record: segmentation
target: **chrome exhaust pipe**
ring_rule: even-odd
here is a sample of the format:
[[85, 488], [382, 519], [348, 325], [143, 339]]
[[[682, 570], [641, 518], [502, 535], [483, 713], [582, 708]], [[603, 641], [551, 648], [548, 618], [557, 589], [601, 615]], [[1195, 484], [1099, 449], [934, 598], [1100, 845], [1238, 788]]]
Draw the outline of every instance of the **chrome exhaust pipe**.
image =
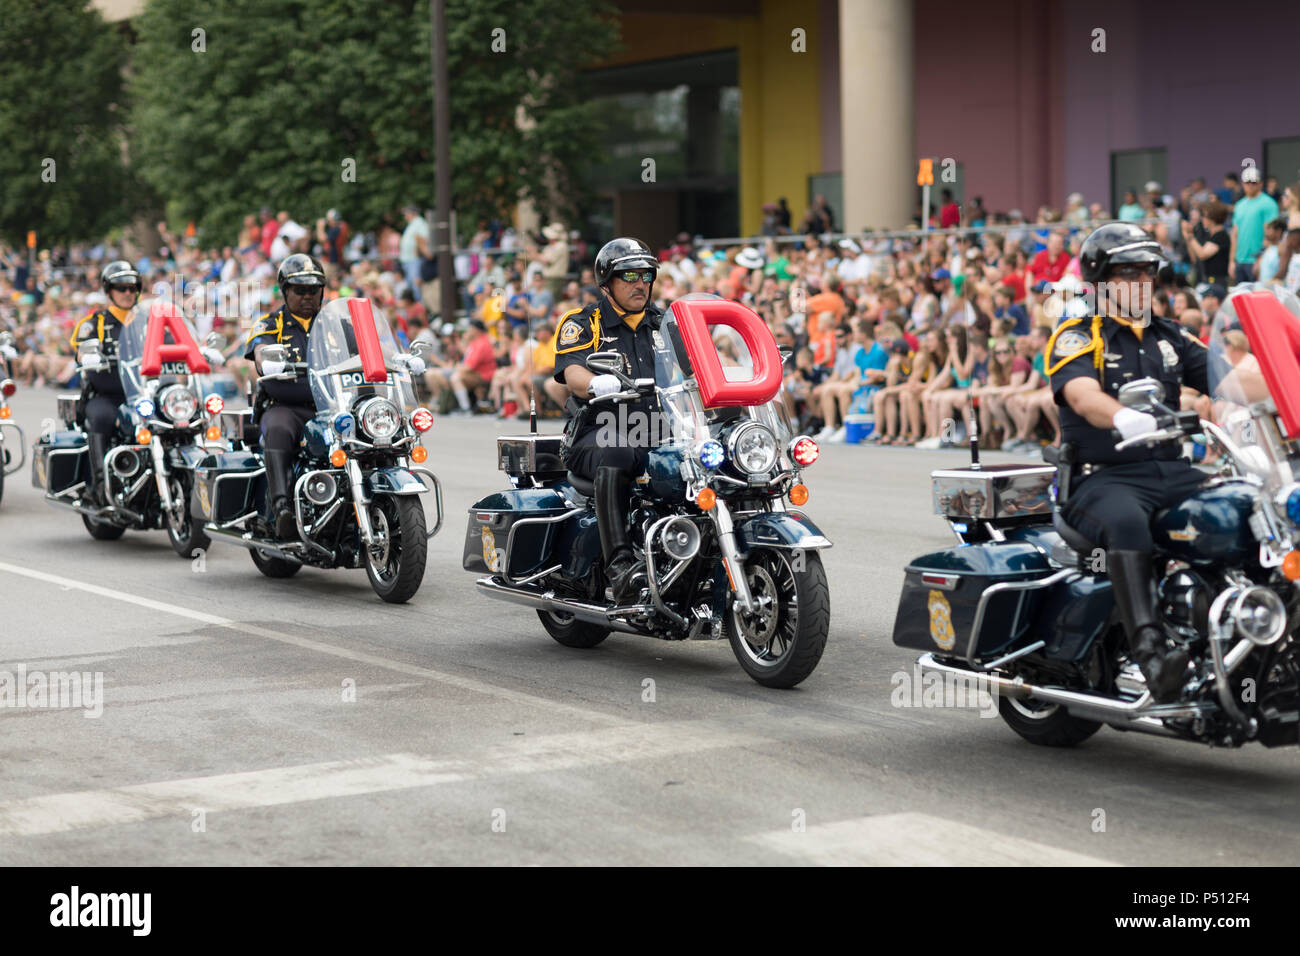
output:
[[251, 550], [261, 551], [270, 556], [298, 563], [304, 563], [301, 554], [283, 550], [282, 547], [268, 544], [260, 540], [247, 537], [241, 532], [228, 529], [223, 529], [210, 523], [204, 526], [204, 531], [212, 538], [225, 540]]
[[553, 591], [544, 591], [526, 586], [515, 587], [503, 584], [489, 576], [476, 580], [477, 586], [492, 597], [540, 610], [556, 611], [571, 614], [578, 620], [622, 632], [639, 634], [643, 632], [624, 622], [610, 617], [608, 611], [604, 606], [585, 603], [556, 597]]
[[46, 492], [45, 500], [54, 505], [66, 508], [80, 514], [93, 518], [104, 520], [120, 518], [126, 518], [138, 523], [143, 523], [144, 519], [142, 515], [130, 509], [112, 505], [98, 508], [81, 505], [74, 501]]
[[937, 661], [931, 653], [925, 653], [917, 661], [923, 673], [930, 672], [967, 679], [977, 678], [985, 682], [1001, 696], [1022, 700], [1029, 699], [1062, 706], [1073, 715], [1110, 723], [1117, 722], [1129, 725], [1129, 729], [1148, 730], [1151, 718], [1189, 718], [1199, 716], [1202, 708], [1193, 704], [1155, 705], [1148, 691], [1134, 701], [1125, 702], [1104, 696], [1061, 688], [1032, 685], [1019, 678], [1012, 678], [950, 665]]

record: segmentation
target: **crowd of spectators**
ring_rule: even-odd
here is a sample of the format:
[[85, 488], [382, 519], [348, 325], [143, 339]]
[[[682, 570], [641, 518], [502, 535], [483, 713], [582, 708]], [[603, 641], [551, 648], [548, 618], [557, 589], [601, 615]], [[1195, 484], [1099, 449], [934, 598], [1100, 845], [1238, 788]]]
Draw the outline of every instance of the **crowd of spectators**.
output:
[[[835, 213], [820, 196], [795, 233], [784, 201], [764, 207], [764, 237], [750, 245], [720, 246], [683, 233], [664, 243], [645, 237], [661, 260], [654, 296], [661, 308], [687, 293], [711, 293], [749, 305], [767, 322], [779, 344], [791, 348], [784, 397], [799, 426], [831, 441], [845, 439], [851, 421], [870, 423], [872, 443], [934, 447], [963, 442], [970, 396], [979, 396], [980, 436], [985, 447], [1032, 452], [1059, 437], [1057, 417], [1044, 374], [1043, 348], [1070, 295], [1078, 291], [1078, 249], [1092, 224], [1111, 217], [1103, 207], [1072, 193], [1061, 210], [1042, 208], [1030, 222], [1020, 211], [988, 212], [978, 197], [962, 206], [944, 189], [932, 223], [956, 231], [830, 238]], [[323, 261], [329, 278], [327, 297], [366, 295], [385, 310], [400, 344], [422, 339], [432, 348], [420, 384], [423, 398], [440, 413], [526, 417], [533, 400], [542, 414], [560, 415], [565, 390], [553, 381], [555, 327], [563, 313], [595, 301], [594, 246], [561, 223], [548, 223], [534, 234], [484, 221], [454, 258], [457, 316], [439, 314], [440, 282], [431, 252], [430, 218], [411, 205], [374, 231], [356, 231], [333, 209], [305, 227], [286, 211], [250, 214], [232, 245], [206, 248], [160, 223], [151, 249], [119, 242], [41, 250], [32, 269], [24, 252], [0, 248], [0, 327], [17, 335], [13, 373], [25, 384], [75, 384], [75, 365], [67, 340], [77, 320], [105, 304], [98, 275], [104, 263], [123, 256], [138, 264], [147, 295], [175, 296], [202, 334], [222, 334], [235, 393], [242, 393], [252, 370], [241, 359], [249, 324], [280, 301], [274, 285], [276, 265], [291, 252], [310, 251]], [[1156, 182], [1128, 195], [1118, 215], [1144, 224], [1168, 254], [1153, 307], [1204, 338], [1229, 286], [1242, 281], [1275, 282], [1300, 292], [1300, 182], [1272, 195], [1249, 168], [1217, 194], [1198, 179], [1171, 197]]]

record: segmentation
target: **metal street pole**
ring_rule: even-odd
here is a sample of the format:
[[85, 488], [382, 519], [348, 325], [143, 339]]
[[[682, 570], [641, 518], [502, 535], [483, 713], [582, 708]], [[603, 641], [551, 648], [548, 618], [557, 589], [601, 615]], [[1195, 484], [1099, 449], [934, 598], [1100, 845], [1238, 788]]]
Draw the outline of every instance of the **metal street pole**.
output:
[[440, 292], [440, 313], [443, 322], [455, 321], [457, 296], [451, 244], [451, 183], [449, 131], [450, 117], [445, 0], [430, 0], [434, 108], [436, 183], [434, 235], [434, 250], [437, 261]]

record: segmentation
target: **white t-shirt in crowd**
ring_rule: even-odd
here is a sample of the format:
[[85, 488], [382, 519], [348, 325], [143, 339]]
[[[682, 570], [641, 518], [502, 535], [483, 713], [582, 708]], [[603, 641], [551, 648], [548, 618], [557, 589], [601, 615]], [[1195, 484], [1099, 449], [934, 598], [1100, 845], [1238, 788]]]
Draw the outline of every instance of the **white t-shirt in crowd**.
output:
[[307, 235], [307, 230], [295, 221], [289, 218], [280, 226], [276, 236], [271, 245], [270, 257], [273, 262], [279, 262], [290, 254], [292, 244]]

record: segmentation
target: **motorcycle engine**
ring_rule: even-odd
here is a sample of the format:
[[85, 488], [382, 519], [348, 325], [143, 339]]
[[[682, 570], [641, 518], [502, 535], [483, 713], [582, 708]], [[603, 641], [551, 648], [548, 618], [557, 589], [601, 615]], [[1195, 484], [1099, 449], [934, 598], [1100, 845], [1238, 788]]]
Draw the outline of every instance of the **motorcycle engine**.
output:
[[1207, 583], [1193, 571], [1183, 568], [1169, 573], [1158, 584], [1158, 603], [1162, 619], [1171, 631], [1190, 643], [1208, 636], [1208, 615], [1211, 594]]

